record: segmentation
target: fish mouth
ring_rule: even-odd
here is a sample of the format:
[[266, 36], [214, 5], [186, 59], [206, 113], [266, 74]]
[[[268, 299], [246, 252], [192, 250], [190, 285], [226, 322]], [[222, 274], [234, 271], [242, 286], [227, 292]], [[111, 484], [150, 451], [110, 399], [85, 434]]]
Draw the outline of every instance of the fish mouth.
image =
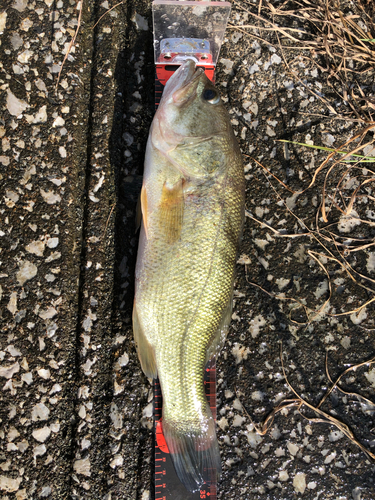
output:
[[199, 78], [204, 72], [203, 68], [196, 69], [196, 63], [192, 60], [188, 59], [180, 66], [168, 81], [165, 87], [162, 100], [166, 99], [168, 101], [177, 105], [181, 105], [189, 101], [194, 97], [197, 86], [199, 82]]

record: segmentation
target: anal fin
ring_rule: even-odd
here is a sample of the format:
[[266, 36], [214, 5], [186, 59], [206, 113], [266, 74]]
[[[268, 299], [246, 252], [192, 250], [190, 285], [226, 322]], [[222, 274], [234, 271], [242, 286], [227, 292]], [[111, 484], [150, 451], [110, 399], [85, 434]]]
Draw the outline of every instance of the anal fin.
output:
[[134, 337], [136, 345], [137, 352], [141, 365], [143, 371], [147, 377], [152, 378], [157, 378], [157, 370], [154, 351], [151, 345], [148, 341], [145, 335], [139, 319], [138, 313], [136, 308], [136, 304], [134, 301], [133, 314], [133, 329]]

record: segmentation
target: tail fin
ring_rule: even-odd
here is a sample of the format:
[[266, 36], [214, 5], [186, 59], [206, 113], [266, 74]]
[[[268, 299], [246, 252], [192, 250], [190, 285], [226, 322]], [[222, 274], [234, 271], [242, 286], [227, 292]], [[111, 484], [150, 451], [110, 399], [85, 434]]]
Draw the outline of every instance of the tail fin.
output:
[[209, 484], [218, 480], [221, 473], [221, 462], [218, 444], [216, 436], [215, 425], [210, 409], [207, 404], [208, 414], [200, 424], [200, 428], [196, 428], [193, 423], [190, 427], [176, 422], [171, 422], [164, 418], [162, 422], [163, 428], [163, 433], [166, 440], [177, 475], [184, 486], [191, 492], [197, 492], [204, 483]]

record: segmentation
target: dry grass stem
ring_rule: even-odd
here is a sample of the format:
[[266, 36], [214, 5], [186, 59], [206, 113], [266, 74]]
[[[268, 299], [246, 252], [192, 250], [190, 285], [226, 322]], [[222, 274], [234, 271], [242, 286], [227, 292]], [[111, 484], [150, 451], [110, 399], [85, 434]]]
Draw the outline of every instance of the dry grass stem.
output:
[[122, 0], [124, 1], [119, 2], [113, 6], [109, 9], [103, 14], [102, 15], [94, 25], [93, 28], [94, 29], [107, 14], [116, 8], [120, 5], [124, 3], [125, 3], [126, 0]]
[[[256, 286], [273, 298], [280, 300], [293, 302], [299, 307], [303, 307], [307, 320], [305, 323], [291, 319], [292, 309], [289, 313], [289, 321], [300, 326], [309, 324], [321, 314], [324, 313], [331, 317], [336, 317], [356, 314], [375, 301], [375, 291], [356, 280], [352, 272], [364, 279], [373, 282], [374, 280], [356, 271], [347, 261], [344, 254], [347, 249], [347, 245], [341, 244], [344, 248], [343, 252], [339, 250], [338, 245], [335, 238], [340, 238], [340, 236], [328, 231], [329, 237], [322, 232], [327, 228], [322, 229], [319, 227], [318, 218], [319, 212], [325, 213], [322, 206], [326, 202], [323, 200], [316, 214], [316, 230], [309, 229], [303, 221], [290, 209], [269, 180], [270, 185], [278, 199], [283, 202], [285, 208], [299, 223], [307, 232], [299, 234], [285, 234], [275, 229], [268, 224], [256, 218], [247, 210], [245, 215], [267, 229], [270, 229], [277, 237], [292, 238], [309, 236], [315, 240], [325, 253], [308, 250], [307, 254], [316, 261], [327, 277], [328, 282], [329, 296], [319, 308], [309, 308], [301, 301], [290, 297], [286, 297], [282, 294], [275, 294], [268, 292], [263, 288], [255, 283], [247, 281], [252, 285]], [[373, 297], [366, 301], [358, 307], [341, 313], [329, 313], [328, 309], [332, 298], [332, 286], [329, 272], [319, 258], [335, 261], [347, 274], [353, 282], [361, 288], [371, 293]], [[323, 241], [327, 243], [333, 244], [340, 258], [336, 257]], [[256, 161], [268, 174], [269, 172], [260, 162]], [[375, 242], [373, 241], [364, 247], [373, 246]], [[284, 185], [276, 176], [272, 176], [281, 184]], [[372, 221], [363, 221], [359, 219], [361, 221], [371, 225]], [[331, 167], [326, 175], [326, 179], [331, 170]], [[301, 194], [309, 188], [297, 193]], [[360, 137], [361, 133], [356, 136]]]
[[331, 388], [329, 389], [320, 402], [318, 406], [320, 407], [330, 395], [332, 391], [336, 388], [341, 392], [347, 395], [351, 396], [356, 397], [365, 401], [368, 405], [373, 406], [375, 412], [375, 403], [361, 395], [357, 393], [353, 392], [348, 392], [344, 390], [338, 385], [343, 376], [352, 371], [356, 371], [359, 368], [366, 365], [371, 366], [375, 361], [375, 357], [368, 360], [352, 366], [348, 368], [343, 372], [338, 377], [334, 383], [331, 377], [328, 368], [328, 351], [326, 357], [325, 366], [327, 377], [332, 384]]
[[[241, 10], [247, 13], [255, 22], [239, 26], [230, 25], [229, 29], [234, 29], [259, 40], [269, 43], [259, 35], [263, 32], [273, 32], [277, 38], [280, 49], [297, 50], [311, 53], [308, 59], [321, 71], [327, 73], [332, 81], [341, 84], [341, 92], [340, 97], [346, 102], [350, 109], [346, 115], [354, 114], [357, 120], [363, 123], [373, 121], [372, 115], [375, 108], [375, 102], [370, 98], [366, 96], [357, 83], [358, 96], [354, 92], [349, 75], [371, 74], [375, 65], [375, 52], [373, 43], [375, 32], [374, 14], [368, 6], [364, 7], [362, 0], [355, 3], [354, 8], [355, 13], [342, 12], [339, 1], [328, 2], [324, 0], [316, 0], [297, 4], [293, 2], [285, 1], [276, 7], [270, 2], [265, 3], [255, 13], [250, 2], [241, 2], [234, 0], [234, 4]], [[333, 114], [337, 115], [336, 111], [327, 100], [313, 91], [292, 71], [284, 56], [284, 62], [295, 79], [310, 92], [322, 101]], [[299, 23], [301, 28], [291, 24], [291, 20]], [[332, 84], [333, 90], [337, 92], [336, 86]], [[366, 31], [361, 27], [365, 25]]]
[[[375, 362], [375, 358], [371, 360], [359, 364], [346, 370], [332, 386], [317, 406], [313, 405], [301, 397], [288, 381], [283, 361], [282, 343], [281, 342], [280, 351], [280, 356], [283, 374], [287, 384], [290, 389], [299, 401], [298, 410], [301, 415], [310, 422], [319, 423], [328, 423], [333, 425], [341, 431], [345, 435], [368, 456], [374, 460], [375, 460], [375, 454], [373, 453], [358, 441], [351, 430], [348, 425], [324, 411], [320, 408], [328, 396], [337, 385], [338, 382], [343, 375], [348, 372], [366, 364]], [[322, 418], [312, 418], [305, 415], [301, 412], [302, 406], [305, 406], [317, 414]]]
[[[263, 436], [267, 434], [273, 423], [276, 415], [283, 410], [295, 407], [301, 416], [310, 422], [315, 423], [321, 423], [334, 425], [340, 431], [354, 444], [362, 450], [371, 459], [375, 460], [375, 455], [362, 444], [358, 440], [348, 425], [344, 423], [337, 418], [322, 410], [321, 407], [335, 388], [347, 395], [361, 399], [371, 406], [375, 406], [372, 401], [354, 392], [348, 392], [339, 387], [338, 385], [342, 377], [351, 371], [354, 371], [360, 367], [366, 365], [370, 365], [375, 363], [375, 358], [352, 366], [347, 369], [333, 382], [328, 371], [328, 361], [326, 355], [326, 370], [327, 376], [332, 385], [323, 397], [317, 406], [313, 405], [300, 396], [290, 383], [285, 370], [283, 358], [282, 342], [280, 348], [280, 357], [283, 374], [287, 385], [296, 398], [289, 398], [282, 401], [276, 406], [266, 418], [263, 423], [259, 425], [254, 423], [245, 407], [243, 407], [246, 414], [253, 425], [255, 430], [258, 434]], [[320, 417], [310, 417], [301, 412], [304, 406], [308, 408]]]
[[79, 5], [79, 12], [76, 30], [71, 40], [65, 55], [60, 69], [58, 74], [56, 83], [55, 88], [56, 93], [57, 91], [58, 85], [60, 81], [61, 76], [64, 65], [69, 55], [71, 50], [75, 43], [81, 24], [82, 15], [83, 7], [83, 0], [80, 0], [77, 5], [77, 9]]

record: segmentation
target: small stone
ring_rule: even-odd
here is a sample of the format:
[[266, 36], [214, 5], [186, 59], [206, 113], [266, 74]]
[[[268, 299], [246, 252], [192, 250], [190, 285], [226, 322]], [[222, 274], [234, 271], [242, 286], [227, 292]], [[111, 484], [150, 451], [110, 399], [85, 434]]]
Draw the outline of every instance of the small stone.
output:
[[280, 481], [287, 481], [289, 479], [289, 475], [287, 471], [283, 470], [280, 470], [282, 471], [279, 471], [279, 477]]
[[375, 387], [375, 367], [373, 368], [372, 368], [367, 372], [364, 374], [368, 381], [374, 389]]
[[110, 462], [110, 467], [114, 469], [115, 468], [118, 466], [124, 465], [123, 464], [123, 457], [119, 455], [115, 455], [114, 459]]
[[262, 401], [264, 397], [264, 394], [260, 391], [254, 391], [253, 393], [252, 391], [251, 398], [255, 401]]
[[22, 481], [22, 477], [16, 478], [16, 479], [1, 475], [0, 478], [0, 489], [9, 492], [14, 492], [18, 490], [20, 485]]
[[50, 378], [50, 370], [48, 369], [39, 369], [37, 372], [40, 377], [46, 380]]
[[84, 405], [81, 405], [80, 409], [79, 410], [78, 414], [81, 419], [85, 419], [86, 417], [86, 409]]
[[359, 487], [357, 487], [352, 490], [352, 496], [353, 500], [361, 500], [361, 488]]
[[220, 420], [217, 421], [217, 424], [224, 432], [226, 428], [230, 426], [229, 425], [227, 418], [223, 416]]
[[12, 376], [20, 370], [20, 366], [18, 362], [17, 362], [13, 364], [14, 365], [0, 367], [0, 377], [3, 377], [8, 379], [12, 378]]
[[28, 498], [28, 496], [26, 488], [23, 489], [18, 491], [17, 490], [16, 496], [16, 500], [27, 500]]
[[115, 403], [112, 403], [110, 409], [110, 415], [113, 425], [116, 429], [121, 429], [123, 424], [123, 419], [120, 411]]
[[136, 25], [137, 29], [141, 31], [148, 31], [149, 27], [148, 26], [148, 22], [146, 18], [141, 15], [137, 13], [135, 13], [135, 14], [132, 19], [132, 20]]
[[21, 116], [22, 114], [29, 106], [24, 100], [18, 99], [8, 88], [7, 90], [7, 98], [6, 102], [7, 108], [10, 114], [17, 117]]
[[7, 309], [14, 315], [17, 311], [17, 292], [12, 292], [10, 298], [10, 299], [7, 305]]
[[24, 51], [18, 55], [17, 59], [21, 64], [25, 64], [29, 63], [30, 58], [32, 57], [34, 53], [33, 52], [29, 50], [26, 50]]
[[51, 433], [51, 429], [47, 426], [44, 427], [39, 429], [34, 430], [32, 433], [33, 436], [35, 440], [36, 440], [43, 443], [44, 442], [48, 439]]
[[294, 478], [293, 481], [293, 485], [297, 493], [304, 493], [306, 488], [306, 475], [303, 473], [297, 473]]
[[40, 123], [44, 123], [46, 122], [48, 117], [47, 114], [47, 106], [45, 105], [43, 105], [35, 115], [33, 118], [33, 123], [35, 124]]
[[29, 446], [29, 444], [25, 439], [23, 440], [17, 444], [18, 448], [18, 450], [22, 453], [24, 453]]
[[35, 84], [38, 89], [39, 90], [43, 92], [47, 92], [47, 89], [45, 84], [44, 81], [39, 78], [40, 79], [35, 80]]
[[90, 447], [91, 445], [91, 441], [85, 438], [83, 438], [81, 442], [81, 449], [84, 450]]
[[257, 447], [263, 440], [262, 436], [261, 436], [256, 432], [252, 430], [245, 432], [245, 434], [248, 440], [248, 442], [253, 449], [256, 449]]
[[340, 343], [345, 349], [348, 349], [350, 347], [351, 341], [350, 337], [346, 336], [345, 338], [344, 336]]
[[61, 117], [58, 116], [54, 121], [52, 125], [52, 127], [59, 127], [64, 125], [65, 124], [65, 120]]
[[55, 433], [59, 432], [60, 428], [60, 424], [58, 423], [53, 423], [55, 424], [51, 424], [50, 427], [51, 431]]
[[37, 240], [35, 241], [33, 241], [27, 245], [26, 246], [25, 248], [27, 252], [31, 253], [38, 256], [43, 257], [43, 255], [45, 248], [45, 244], [43, 241]]
[[45, 259], [45, 262], [48, 263], [58, 259], [61, 257], [61, 253], [59, 252], [53, 252], [49, 257]]
[[20, 436], [20, 434], [14, 426], [11, 426], [8, 433], [8, 442], [10, 442], [14, 440], [15, 439]]
[[47, 450], [45, 445], [43, 443], [42, 445], [36, 446], [34, 449], [34, 457], [41, 456], [45, 454]]
[[6, 156], [2, 155], [0, 157], [0, 163], [5, 166], [8, 166], [10, 163], [10, 158]]
[[58, 246], [59, 242], [59, 238], [55, 237], [53, 238], [48, 238], [47, 243], [48, 248], [54, 248]]
[[49, 319], [54, 317], [57, 313], [56, 309], [52, 307], [50, 307], [46, 310], [42, 310], [37, 314], [43, 319]]
[[90, 460], [88, 456], [87, 458], [78, 460], [75, 461], [73, 467], [76, 473], [81, 474], [85, 476], [89, 476], [91, 475], [90, 468]]
[[59, 384], [54, 384], [49, 394], [51, 395], [61, 391], [62, 389], [61, 385]]
[[336, 139], [335, 138], [332, 134], [327, 133], [323, 133], [322, 136], [322, 141], [324, 145], [328, 147], [332, 147], [332, 146]]
[[350, 319], [355, 325], [360, 324], [363, 320], [367, 318], [367, 312], [366, 307], [361, 308], [358, 313], [355, 313], [355, 312], [350, 315]]
[[61, 201], [61, 199], [60, 195], [55, 193], [52, 191], [45, 191], [42, 189], [40, 189], [40, 192], [44, 200], [47, 204], [53, 204], [57, 203]]
[[345, 213], [341, 216], [337, 225], [337, 227], [340, 233], [349, 233], [357, 226], [361, 225], [361, 219], [358, 214], [355, 210], [351, 210], [350, 214]]
[[22, 354], [19, 350], [14, 347], [14, 345], [9, 345], [6, 349], [6, 351], [8, 351], [10, 355], [14, 357], [21, 356]]
[[21, 375], [21, 380], [25, 382], [28, 385], [30, 385], [32, 382], [33, 381], [32, 372], [28, 372]]
[[287, 443], [287, 447], [291, 455], [295, 456], [299, 450], [299, 449], [298, 445], [296, 445], [288, 441]]
[[26, 32], [33, 26], [33, 21], [32, 21], [28, 18], [24, 18], [26, 19], [23, 19], [20, 25], [20, 29]]
[[8, 201], [9, 199], [11, 203], [7, 202], [7, 206], [12, 209], [16, 202], [17, 203], [19, 199], [19, 195], [15, 192], [10, 190], [7, 190], [5, 194]]
[[20, 268], [16, 276], [18, 281], [19, 285], [23, 286], [24, 283], [29, 280], [33, 278], [37, 273], [37, 266], [31, 262], [27, 260], [25, 260], [21, 262], [19, 266]]
[[4, 32], [6, 24], [7, 12], [5, 11], [1, 13], [0, 14], [0, 34], [2, 34]]
[[143, 410], [142, 415], [143, 413], [143, 417], [147, 418], [151, 418], [153, 414], [153, 402], [150, 402]]
[[34, 406], [34, 407], [32, 411], [32, 415], [31, 416], [33, 421], [46, 420], [48, 420], [50, 412], [50, 411], [44, 403], [39, 403]]
[[51, 487], [49, 486], [44, 486], [41, 491], [39, 495], [39, 497], [43, 498], [44, 497], [49, 497], [52, 491]]
[[242, 425], [245, 420], [246, 422], [246, 418], [239, 415], [236, 415], [233, 420], [232, 424], [234, 427], [238, 427]]
[[58, 328], [57, 324], [54, 322], [47, 326], [47, 335], [49, 338], [53, 337], [56, 332]]
[[117, 367], [120, 368], [127, 365], [129, 361], [129, 355], [126, 353], [123, 354], [123, 355], [119, 357], [116, 363], [115, 370]]
[[27, 6], [28, 0], [15, 0], [13, 4], [12, 3], [12, 8], [19, 11], [19, 12], [23, 12], [26, 8]]

